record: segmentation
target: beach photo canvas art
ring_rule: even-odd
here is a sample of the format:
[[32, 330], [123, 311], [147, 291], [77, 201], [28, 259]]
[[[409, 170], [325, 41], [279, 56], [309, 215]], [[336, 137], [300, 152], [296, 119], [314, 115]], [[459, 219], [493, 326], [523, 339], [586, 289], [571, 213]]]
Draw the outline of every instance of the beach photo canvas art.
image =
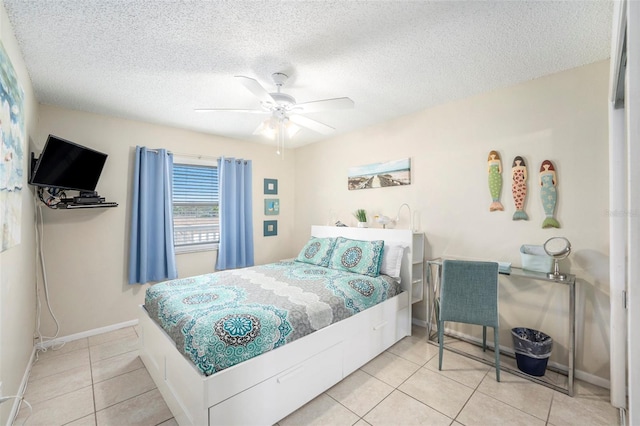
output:
[[390, 161], [349, 168], [348, 173], [348, 189], [351, 190], [387, 187], [407, 185], [411, 184], [411, 162], [410, 158], [400, 160]]

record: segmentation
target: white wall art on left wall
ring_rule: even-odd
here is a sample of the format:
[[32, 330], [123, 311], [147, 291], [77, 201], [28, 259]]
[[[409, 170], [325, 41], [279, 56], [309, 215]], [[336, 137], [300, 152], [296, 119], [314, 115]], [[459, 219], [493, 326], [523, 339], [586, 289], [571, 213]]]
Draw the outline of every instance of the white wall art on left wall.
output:
[[23, 177], [23, 155], [24, 127], [23, 105], [24, 93], [18, 81], [12, 64], [5, 50], [4, 46], [0, 41], [0, 181], [0, 236], [1, 244], [0, 251], [4, 251], [20, 243], [21, 229], [21, 216]]

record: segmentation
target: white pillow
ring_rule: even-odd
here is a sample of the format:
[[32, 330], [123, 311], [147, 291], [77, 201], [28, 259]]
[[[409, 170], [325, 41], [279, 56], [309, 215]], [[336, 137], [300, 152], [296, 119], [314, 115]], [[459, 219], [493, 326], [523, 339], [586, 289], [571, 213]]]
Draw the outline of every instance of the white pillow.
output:
[[380, 273], [398, 279], [400, 278], [401, 267], [405, 246], [391, 243], [384, 243], [382, 262], [380, 269]]

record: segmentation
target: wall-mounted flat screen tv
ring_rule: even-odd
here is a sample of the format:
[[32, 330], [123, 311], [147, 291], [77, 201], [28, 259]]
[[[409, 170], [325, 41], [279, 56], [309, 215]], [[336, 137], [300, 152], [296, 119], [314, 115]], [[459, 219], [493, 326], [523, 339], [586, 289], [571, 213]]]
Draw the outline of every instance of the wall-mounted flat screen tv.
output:
[[42, 153], [33, 166], [30, 184], [37, 186], [91, 192], [95, 190], [108, 154], [102, 153], [58, 137], [49, 135]]

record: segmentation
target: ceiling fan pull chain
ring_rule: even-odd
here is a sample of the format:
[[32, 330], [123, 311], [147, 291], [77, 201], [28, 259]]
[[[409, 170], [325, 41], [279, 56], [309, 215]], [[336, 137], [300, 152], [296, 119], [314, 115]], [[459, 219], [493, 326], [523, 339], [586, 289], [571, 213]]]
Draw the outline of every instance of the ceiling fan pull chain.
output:
[[284, 132], [285, 128], [284, 124], [284, 120], [283, 118], [279, 118], [278, 123], [278, 140], [277, 145], [278, 143], [277, 154], [282, 156], [280, 157], [284, 160], [284, 140], [285, 136]]

